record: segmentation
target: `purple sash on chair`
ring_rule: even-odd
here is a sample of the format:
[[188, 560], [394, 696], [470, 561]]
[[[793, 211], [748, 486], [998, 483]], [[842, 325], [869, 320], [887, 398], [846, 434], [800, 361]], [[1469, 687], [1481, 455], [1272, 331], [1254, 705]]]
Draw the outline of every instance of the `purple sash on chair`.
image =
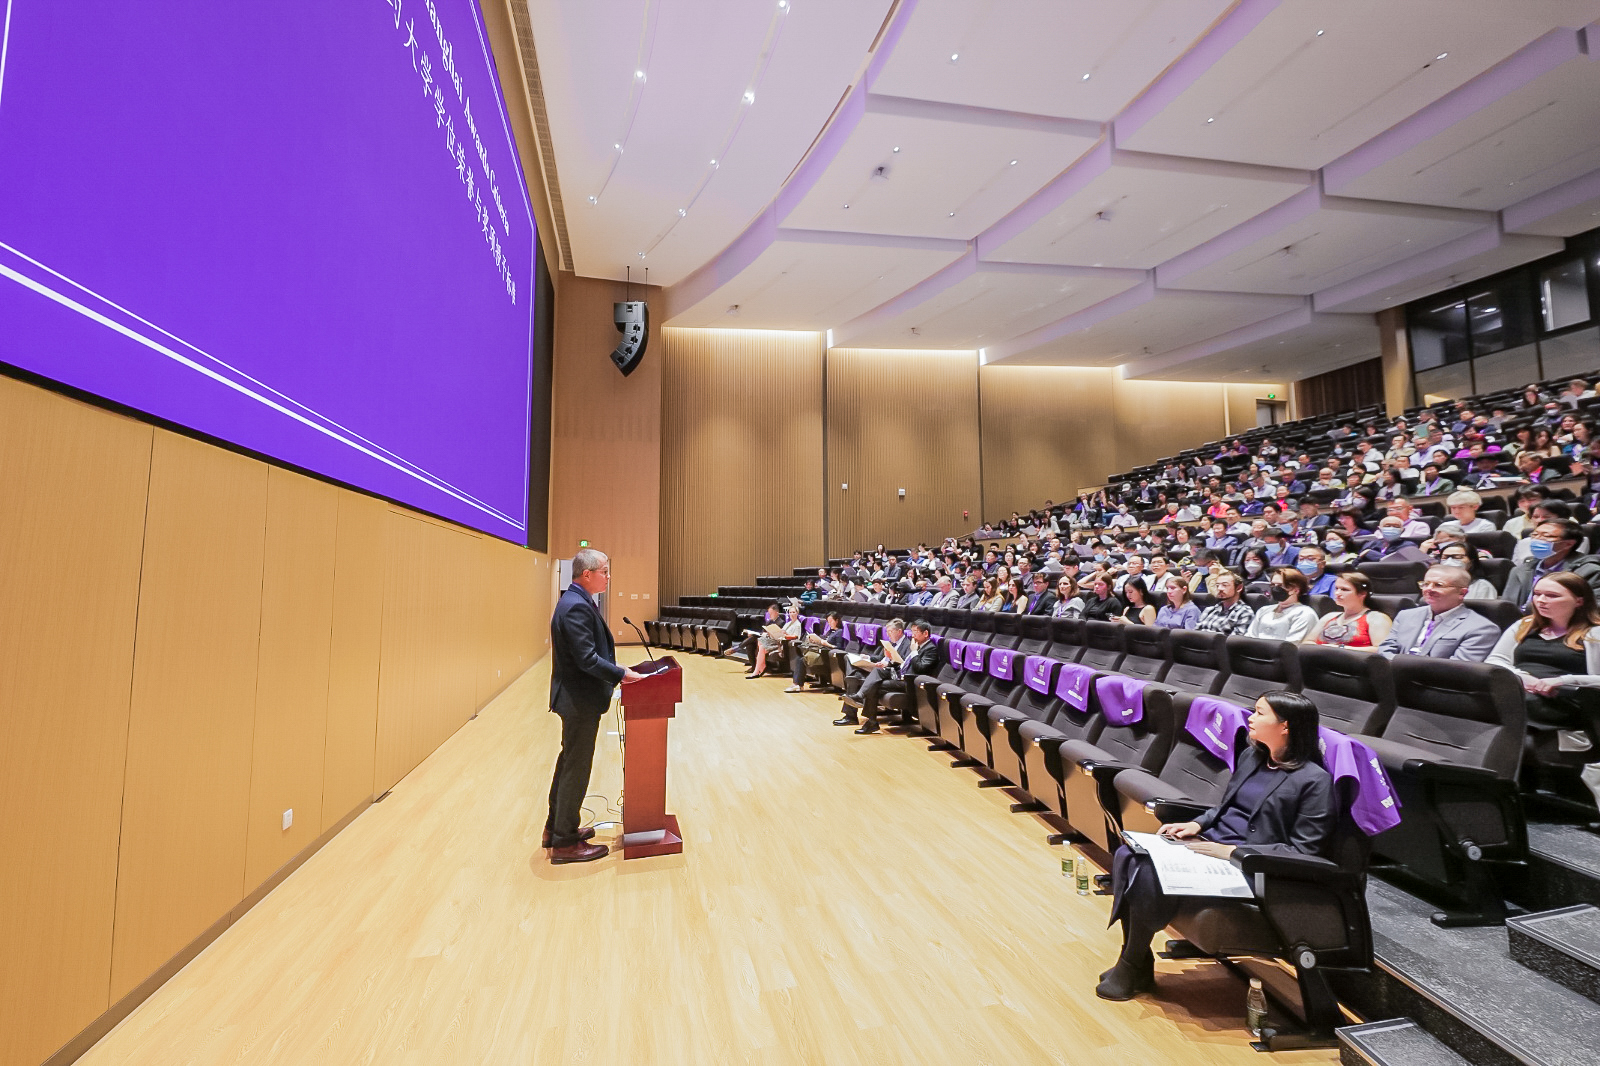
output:
[[1034, 691], [1042, 695], [1048, 695], [1051, 672], [1056, 661], [1043, 656], [1027, 656], [1024, 663], [1024, 684]]
[[1062, 663], [1054, 694], [1079, 711], [1087, 711], [1090, 699], [1090, 684], [1095, 672], [1091, 667], [1070, 663]]
[[965, 648], [968, 642], [957, 638], [946, 638], [945, 647], [948, 662], [957, 669], [965, 670]]
[[806, 616], [802, 618], [802, 626], [805, 633], [815, 633], [822, 624], [824, 620], [815, 616]]
[[964, 649], [963, 665], [966, 670], [976, 672], [983, 672], [990, 649], [987, 645], [975, 642], [967, 642]]
[[1203, 748], [1225, 763], [1231, 772], [1235, 766], [1235, 739], [1239, 731], [1246, 728], [1247, 714], [1242, 708], [1214, 697], [1204, 695], [1193, 698], [1184, 728]]
[[1323, 764], [1336, 782], [1347, 777], [1356, 780], [1356, 793], [1351, 805], [1352, 820], [1367, 836], [1374, 836], [1400, 824], [1399, 800], [1379, 759], [1370, 747], [1339, 732], [1325, 727], [1319, 727], [1319, 743]]
[[1143, 680], [1117, 675], [1108, 675], [1098, 679], [1095, 684], [1096, 693], [1099, 699], [1102, 713], [1109, 725], [1128, 725], [1141, 721], [1143, 714], [1143, 692], [1146, 684]]
[[868, 643], [875, 646], [879, 643], [882, 626], [876, 624], [858, 623], [856, 627], [858, 638], [864, 643]]
[[842, 628], [843, 637], [847, 642], [855, 640], [855, 628], [856, 624], [852, 621], [842, 621]]
[[1021, 652], [1005, 649], [993, 649], [989, 656], [988, 671], [991, 676], [999, 680], [1008, 681], [1014, 680], [1016, 664], [1023, 658]]

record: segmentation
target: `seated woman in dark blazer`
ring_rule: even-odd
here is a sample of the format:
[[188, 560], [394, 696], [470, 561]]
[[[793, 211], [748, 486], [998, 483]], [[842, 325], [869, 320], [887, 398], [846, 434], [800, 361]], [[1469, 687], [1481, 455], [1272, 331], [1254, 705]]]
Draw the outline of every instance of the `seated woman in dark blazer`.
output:
[[[1336, 825], [1332, 779], [1318, 761], [1318, 710], [1307, 697], [1288, 691], [1274, 691], [1259, 697], [1248, 720], [1249, 747], [1242, 755], [1218, 806], [1206, 811], [1196, 821], [1163, 825], [1159, 834], [1170, 839], [1190, 841], [1189, 848], [1200, 854], [1227, 859], [1252, 853], [1283, 853], [1321, 856]], [[1154, 987], [1152, 940], [1174, 918], [1180, 899], [1164, 895], [1151, 860], [1124, 847], [1119, 848], [1113, 862], [1114, 903], [1111, 920], [1123, 923], [1124, 945], [1116, 966], [1102, 974], [1095, 994], [1109, 1000], [1125, 1000]]]

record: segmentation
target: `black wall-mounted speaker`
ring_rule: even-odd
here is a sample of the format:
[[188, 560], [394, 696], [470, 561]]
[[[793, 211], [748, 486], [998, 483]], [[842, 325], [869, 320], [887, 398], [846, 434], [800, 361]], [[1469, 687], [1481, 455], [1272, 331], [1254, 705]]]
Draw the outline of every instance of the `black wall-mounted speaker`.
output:
[[614, 303], [614, 324], [623, 337], [609, 357], [625, 377], [631, 373], [643, 358], [647, 347], [649, 320], [647, 305], [643, 300]]

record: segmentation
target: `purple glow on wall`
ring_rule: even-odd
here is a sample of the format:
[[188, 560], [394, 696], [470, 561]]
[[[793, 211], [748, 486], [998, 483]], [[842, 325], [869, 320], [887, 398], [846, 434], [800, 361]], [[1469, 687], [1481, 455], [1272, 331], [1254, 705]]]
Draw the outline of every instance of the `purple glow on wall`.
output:
[[292, 464], [514, 541], [526, 541], [535, 236], [531, 207], [476, 0], [280, 0], [242, 5], [176, 0], [68, 5], [46, 0], [6, 0], [0, 20], [0, 361]]

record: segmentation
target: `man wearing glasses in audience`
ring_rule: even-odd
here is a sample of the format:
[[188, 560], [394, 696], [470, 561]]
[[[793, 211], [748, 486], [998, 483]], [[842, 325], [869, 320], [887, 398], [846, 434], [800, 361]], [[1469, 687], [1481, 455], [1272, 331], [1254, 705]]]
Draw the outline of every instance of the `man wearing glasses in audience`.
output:
[[1575, 554], [1582, 537], [1581, 526], [1571, 519], [1553, 519], [1538, 523], [1528, 541], [1530, 557], [1511, 570], [1501, 597], [1526, 612], [1533, 587], [1540, 578], [1565, 570], [1574, 572], [1594, 587], [1600, 588], [1600, 557]]
[[1498, 640], [1501, 632], [1493, 623], [1464, 605], [1471, 579], [1465, 568], [1453, 566], [1433, 566], [1427, 570], [1420, 586], [1425, 605], [1397, 612], [1390, 634], [1379, 644], [1379, 652], [1389, 658], [1399, 655], [1413, 655], [1482, 663]]

